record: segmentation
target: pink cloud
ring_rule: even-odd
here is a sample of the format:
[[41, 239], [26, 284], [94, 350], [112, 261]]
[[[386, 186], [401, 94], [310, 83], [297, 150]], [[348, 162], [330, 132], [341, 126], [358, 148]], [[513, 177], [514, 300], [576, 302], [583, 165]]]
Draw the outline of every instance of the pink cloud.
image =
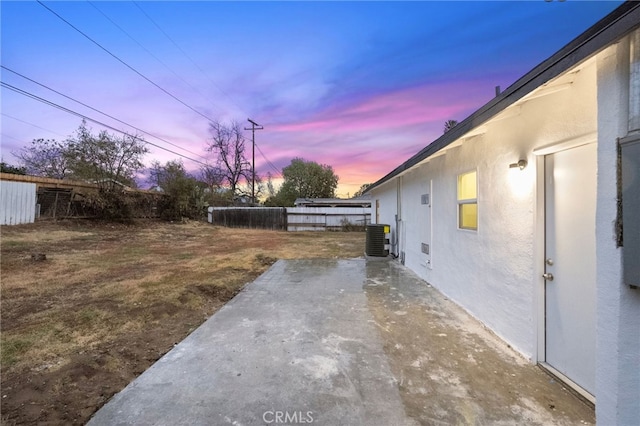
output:
[[492, 94], [492, 84], [482, 81], [428, 83], [391, 92], [371, 95], [363, 99], [336, 104], [322, 110], [306, 120], [269, 126], [270, 133], [264, 135], [262, 150], [279, 166], [286, 166], [291, 158], [296, 156], [332, 166], [340, 178], [339, 193], [354, 192], [361, 183], [374, 182], [441, 135], [444, 122], [450, 118], [460, 121], [489, 99]]
[[316, 132], [320, 131], [332, 134], [340, 134], [393, 128], [434, 122], [441, 122], [467, 114], [487, 99], [488, 90], [479, 91], [477, 87], [488, 87], [487, 84], [475, 81], [457, 83], [425, 84], [396, 91], [372, 96], [358, 102], [335, 105], [317, 114], [309, 120], [284, 124], [272, 127], [276, 132]]

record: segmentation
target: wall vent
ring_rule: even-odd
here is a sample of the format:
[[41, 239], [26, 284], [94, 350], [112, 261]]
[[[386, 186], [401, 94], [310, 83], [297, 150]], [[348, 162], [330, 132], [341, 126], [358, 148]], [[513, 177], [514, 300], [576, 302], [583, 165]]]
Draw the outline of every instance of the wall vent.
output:
[[421, 249], [422, 253], [429, 255], [429, 253], [430, 249], [429, 244], [423, 243], [421, 243]]
[[424, 205], [430, 205], [429, 194], [422, 194], [421, 197], [421, 204]]

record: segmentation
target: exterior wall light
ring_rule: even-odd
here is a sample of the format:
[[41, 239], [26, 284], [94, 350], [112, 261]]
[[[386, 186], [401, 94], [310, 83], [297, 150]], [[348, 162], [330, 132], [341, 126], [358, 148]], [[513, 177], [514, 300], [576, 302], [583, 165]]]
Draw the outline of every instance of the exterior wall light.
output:
[[526, 167], [528, 163], [527, 160], [522, 159], [517, 162], [518, 163], [513, 163], [508, 166], [511, 168], [518, 168], [521, 170], [522, 170]]

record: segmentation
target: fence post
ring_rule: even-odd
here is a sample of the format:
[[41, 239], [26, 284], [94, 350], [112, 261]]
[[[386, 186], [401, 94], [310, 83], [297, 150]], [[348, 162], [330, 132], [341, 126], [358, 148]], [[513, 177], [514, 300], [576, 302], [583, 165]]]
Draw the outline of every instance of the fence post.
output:
[[286, 231], [288, 231], [288, 211], [286, 208], [282, 208], [284, 209], [283, 214], [283, 229]]
[[59, 192], [56, 191], [54, 203], [53, 214], [53, 219], [56, 219], [57, 210], [58, 198]]

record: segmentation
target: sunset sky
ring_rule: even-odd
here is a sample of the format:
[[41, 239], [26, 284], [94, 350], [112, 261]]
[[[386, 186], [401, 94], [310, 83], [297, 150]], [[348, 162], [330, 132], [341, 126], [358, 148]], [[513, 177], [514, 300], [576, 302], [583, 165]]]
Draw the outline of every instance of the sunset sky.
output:
[[[620, 1], [535, 1], [359, 2], [160, 2], [48, 1], [43, 4], [184, 104], [180, 103], [110, 55], [36, 1], [0, 2], [2, 66], [183, 148], [183, 150], [144, 133], [146, 140], [200, 161], [214, 160], [205, 150], [209, 120], [236, 121], [248, 128], [248, 117], [265, 127], [256, 133], [256, 169], [261, 176], [275, 172], [264, 157], [279, 171], [296, 156], [332, 166], [340, 178], [338, 196], [353, 194], [363, 183], [373, 182], [441, 135], [444, 122], [452, 118], [460, 121], [495, 96], [495, 85], [505, 88], [619, 5]], [[64, 139], [76, 130], [82, 119], [2, 87], [1, 96], [1, 152], [3, 161], [17, 165], [17, 160], [12, 154], [35, 138]], [[0, 73], [2, 82], [128, 132], [136, 131], [3, 68]], [[173, 160], [179, 156], [152, 146], [145, 162]], [[199, 164], [183, 158], [186, 168], [195, 170]], [[89, 123], [96, 132], [101, 126]]]

